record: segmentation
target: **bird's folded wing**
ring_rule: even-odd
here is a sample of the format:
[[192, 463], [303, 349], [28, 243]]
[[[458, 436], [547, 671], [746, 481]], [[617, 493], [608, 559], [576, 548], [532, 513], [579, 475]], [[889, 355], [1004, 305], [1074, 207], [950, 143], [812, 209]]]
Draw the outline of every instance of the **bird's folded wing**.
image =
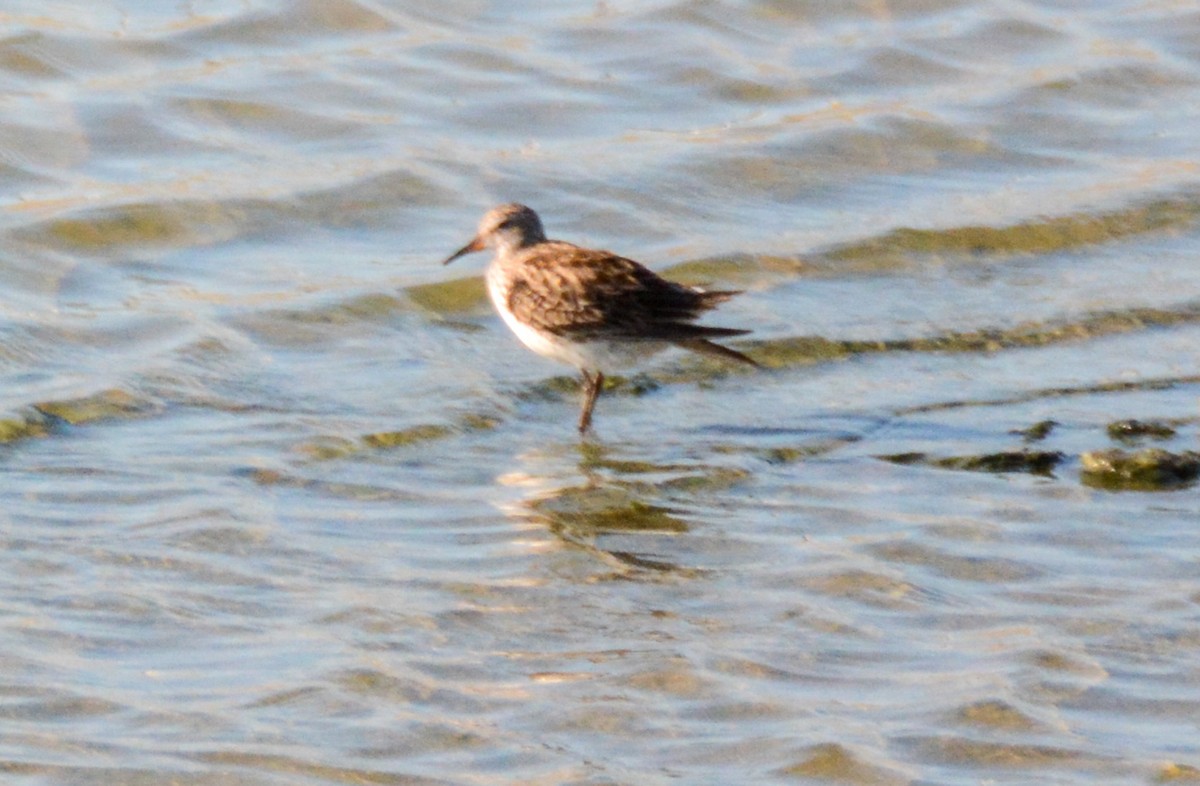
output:
[[581, 248], [563, 243], [547, 242], [523, 258], [519, 269], [512, 278], [507, 297], [507, 305], [517, 318], [537, 329], [574, 338], [610, 338], [630, 340], [677, 340], [690, 338], [740, 335], [747, 331], [687, 324], [703, 311], [734, 294], [723, 292], [704, 293], [666, 280], [636, 262], [608, 252]]

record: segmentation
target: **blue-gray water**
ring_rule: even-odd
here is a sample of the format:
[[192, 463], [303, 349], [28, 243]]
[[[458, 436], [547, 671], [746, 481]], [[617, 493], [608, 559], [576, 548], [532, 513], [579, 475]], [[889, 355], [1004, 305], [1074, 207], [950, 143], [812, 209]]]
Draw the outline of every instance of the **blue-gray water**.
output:
[[[0, 774], [11, 784], [666, 784], [671, 783], [1068, 784], [1200, 782], [1200, 530], [1196, 487], [1114, 491], [1086, 475], [1082, 455], [1115, 447], [1196, 450], [1200, 385], [1200, 12], [1193, 2], [984, 2], [980, 0], [523, 3], [278, 0], [149, 3], [10, 0], [0, 5], [0, 441]], [[622, 252], [678, 279], [746, 289], [713, 322], [756, 330], [740, 347], [764, 361], [758, 373], [666, 354], [599, 402], [595, 438], [579, 440], [570, 372], [521, 349], [483, 300], [479, 256], [442, 268], [488, 206], [516, 199], [536, 208], [552, 236]], [[1120, 445], [1105, 427], [1128, 417], [1171, 424], [1175, 436]], [[971, 462], [1019, 449], [1063, 456], [1039, 473]], [[1054, 420], [1043, 440], [1018, 432]]]

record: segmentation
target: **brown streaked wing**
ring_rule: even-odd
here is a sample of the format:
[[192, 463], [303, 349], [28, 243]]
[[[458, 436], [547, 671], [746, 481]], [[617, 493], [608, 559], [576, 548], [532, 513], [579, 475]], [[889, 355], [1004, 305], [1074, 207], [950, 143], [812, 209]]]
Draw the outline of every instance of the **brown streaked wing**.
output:
[[635, 261], [604, 251], [586, 249], [560, 242], [548, 242], [527, 250], [512, 281], [508, 296], [508, 306], [519, 319], [541, 330], [579, 338], [599, 337], [670, 340], [708, 336], [739, 335], [749, 331], [706, 327], [687, 324], [703, 312], [736, 293], [728, 292], [702, 293], [664, 279]]

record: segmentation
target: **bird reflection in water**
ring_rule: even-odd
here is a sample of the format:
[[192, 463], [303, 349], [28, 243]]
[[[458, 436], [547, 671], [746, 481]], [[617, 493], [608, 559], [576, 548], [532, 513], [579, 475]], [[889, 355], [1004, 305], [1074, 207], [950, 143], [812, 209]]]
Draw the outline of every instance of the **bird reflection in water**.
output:
[[[524, 485], [536, 490], [520, 501], [512, 515], [542, 526], [567, 545], [593, 554], [617, 569], [617, 575], [608, 578], [631, 578], [656, 574], [693, 575], [699, 572], [663, 557], [652, 548], [664, 544], [664, 539], [688, 532], [692, 527], [677, 507], [664, 503], [669, 493], [671, 479], [679, 479], [681, 472], [695, 473], [695, 466], [664, 465], [614, 458], [611, 449], [594, 442], [577, 443], [579, 458], [575, 466], [585, 482], [548, 486], [557, 479], [525, 472], [508, 473], [498, 478], [504, 485]], [[524, 456], [526, 463], [537, 463], [538, 456]]]

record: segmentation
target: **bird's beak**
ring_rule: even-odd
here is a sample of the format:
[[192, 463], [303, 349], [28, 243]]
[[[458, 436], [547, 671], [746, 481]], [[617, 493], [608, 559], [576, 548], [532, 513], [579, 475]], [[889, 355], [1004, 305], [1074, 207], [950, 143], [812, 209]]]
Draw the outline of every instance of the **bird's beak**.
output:
[[446, 259], [442, 264], [447, 265], [464, 255], [485, 249], [485, 244], [481, 238], [477, 236], [473, 240]]

